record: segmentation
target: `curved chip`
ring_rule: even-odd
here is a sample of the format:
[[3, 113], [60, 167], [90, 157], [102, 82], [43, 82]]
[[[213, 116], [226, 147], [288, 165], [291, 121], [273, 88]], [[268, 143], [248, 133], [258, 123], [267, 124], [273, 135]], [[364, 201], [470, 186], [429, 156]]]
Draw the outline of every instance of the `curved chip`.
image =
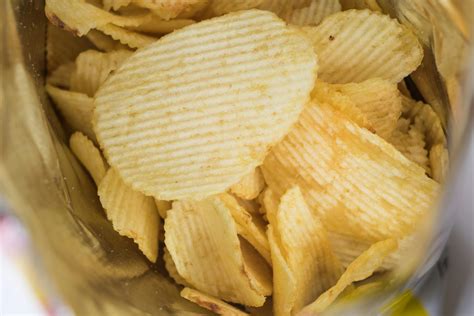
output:
[[96, 140], [92, 127], [92, 118], [94, 107], [94, 103], [93, 99], [82, 93], [74, 92], [60, 89], [47, 83], [46, 88], [47, 92], [52, 99], [67, 123], [71, 126], [73, 130], [79, 131], [85, 134], [90, 139], [94, 141]]
[[334, 83], [360, 82], [372, 78], [380, 78], [385, 79], [393, 83], [397, 83], [417, 68], [420, 64], [423, 57], [423, 50], [416, 36], [406, 27], [388, 16], [367, 10], [350, 10], [332, 14], [315, 27], [304, 27], [303, 29], [311, 40], [320, 61], [319, 78], [325, 82]]
[[104, 53], [93, 50], [89, 50], [81, 53], [76, 59], [75, 64], [75, 68], [71, 75], [70, 82], [70, 89], [73, 91], [84, 93], [92, 98], [100, 86], [107, 78], [111, 72], [118, 68], [119, 65], [132, 55], [132, 51], [124, 50], [113, 51], [109, 53]]
[[302, 26], [314, 26], [320, 24], [323, 19], [337, 12], [341, 11], [341, 6], [338, 0], [309, 0], [303, 1], [304, 3], [300, 5], [295, 7], [295, 4], [299, 1], [294, 1], [290, 0], [289, 2], [293, 2], [293, 6], [285, 8], [280, 14], [283, 19], [289, 23]]
[[70, 62], [59, 66], [47, 76], [47, 83], [53, 86], [64, 89], [69, 89], [70, 87], [71, 74], [74, 72], [75, 68], [75, 64], [74, 62]]
[[85, 0], [46, 0], [45, 13], [51, 23], [61, 28], [71, 32], [78, 36], [82, 36], [86, 34], [91, 30], [111, 23], [118, 26], [136, 26], [141, 24], [148, 20], [151, 16], [150, 15], [130, 16], [119, 16], [106, 11], [89, 3]]
[[243, 10], [247, 10], [257, 8], [263, 0], [243, 0], [239, 1], [219, 0], [213, 0], [210, 4], [206, 10], [207, 10], [206, 16], [218, 16], [226, 14], [232, 12]]
[[136, 27], [128, 27], [128, 29], [139, 32], [142, 32], [152, 34], [165, 34], [173, 32], [173, 31], [195, 23], [195, 21], [191, 19], [180, 19], [166, 20], [162, 20], [158, 18], [154, 18]]
[[120, 235], [132, 238], [144, 255], [152, 262], [156, 262], [158, 254], [158, 242], [160, 231], [160, 223], [158, 214], [153, 199], [135, 191], [123, 182], [118, 173], [111, 167], [99, 185], [98, 190], [99, 197], [108, 219], [112, 222], [113, 227]]
[[263, 189], [265, 185], [265, 182], [259, 168], [256, 168], [243, 177], [239, 182], [235, 184], [230, 187], [230, 191], [237, 196], [245, 200], [251, 200], [256, 198]]
[[211, 311], [216, 314], [220, 315], [231, 316], [248, 316], [248, 314], [219, 299], [205, 294], [196, 290], [186, 287], [179, 293], [182, 297], [200, 306]]
[[76, 132], [70, 137], [69, 144], [72, 151], [82, 164], [87, 170], [94, 180], [97, 186], [98, 186], [104, 177], [108, 168], [107, 164], [98, 148], [93, 144], [93, 142], [80, 132]]
[[179, 274], [176, 268], [176, 266], [167, 248], [165, 247], [164, 249], [163, 258], [165, 265], [165, 267], [170, 276], [176, 283], [184, 286], [188, 286], [189, 285]]
[[[271, 247], [273, 252], [274, 246], [278, 247], [282, 257], [278, 259], [278, 250], [276, 255], [277, 262], [273, 262], [274, 266], [281, 264], [280, 260], [284, 260], [289, 271], [284, 272], [284, 276], [275, 276], [274, 270], [274, 288], [275, 293], [273, 298], [276, 315], [291, 315], [296, 313], [302, 308], [314, 300], [322, 293], [334, 284], [342, 273], [342, 267], [332, 250], [326, 231], [317, 217], [307, 206], [299, 188], [295, 187], [286, 192], [282, 197], [276, 214], [269, 218], [276, 244]], [[285, 283], [279, 283], [279, 280], [289, 281], [287, 279], [291, 279], [294, 284], [292, 287]], [[276, 293], [285, 293], [284, 297]], [[292, 277], [288, 278], [288, 272]], [[280, 300], [286, 302], [281, 304]]]
[[432, 146], [432, 147], [429, 153], [429, 159], [431, 171], [431, 175], [434, 180], [440, 183], [442, 183], [445, 181], [447, 173], [449, 169], [449, 156], [448, 151], [443, 144], [439, 144]]
[[113, 24], [102, 25], [96, 28], [101, 31], [105, 34], [109, 36], [113, 39], [118, 41], [122, 44], [129, 46], [131, 48], [139, 48], [144, 47], [153, 43], [157, 40], [157, 38], [132, 31], [126, 29], [122, 27], [117, 26]]
[[105, 10], [110, 11], [111, 9], [116, 11], [122, 7], [128, 6], [133, 0], [102, 0], [103, 4]]
[[130, 48], [126, 45], [122, 44], [118, 41], [115, 40], [108, 35], [105, 34], [100, 31], [96, 30], [92, 30], [88, 32], [86, 36], [89, 41], [93, 43], [96, 48], [102, 51], [108, 52], [118, 50], [128, 49]]
[[382, 139], [341, 116], [326, 104], [308, 103], [298, 122], [284, 140], [272, 149], [261, 168], [268, 186], [278, 195], [295, 185], [299, 186], [310, 208], [319, 215], [322, 222], [329, 232], [343, 234], [369, 241], [376, 241], [397, 236], [405, 236], [413, 230], [422, 216], [428, 212], [437, 196], [439, 185], [425, 175], [425, 170], [407, 159], [391, 145]]
[[167, 211], [171, 209], [172, 207], [172, 203], [169, 201], [159, 200], [155, 199], [155, 204], [157, 208], [159, 214], [162, 219], [165, 219], [166, 217]]
[[374, 244], [351, 263], [347, 268], [335, 285], [320, 296], [312, 303], [303, 309], [298, 315], [314, 315], [323, 312], [339, 295], [345, 288], [354, 282], [363, 280], [371, 276], [382, 264], [385, 258], [397, 250], [398, 244], [396, 240], [392, 239], [388, 239]]
[[316, 57], [307, 39], [296, 31], [287, 28], [285, 23], [269, 12], [252, 10], [242, 11], [194, 24], [165, 36], [153, 44], [139, 51], [129, 58], [117, 72], [109, 78], [96, 95], [95, 130], [110, 164], [117, 169], [125, 181], [141, 192], [163, 200], [198, 199], [225, 191], [262, 162], [270, 146], [276, 144], [289, 130], [307, 101], [315, 80], [317, 64]]
[[133, 0], [133, 3], [138, 6], [150, 9], [154, 12], [153, 13], [163, 19], [168, 20], [176, 17], [181, 14], [185, 14], [188, 12], [194, 12], [195, 8], [200, 8], [208, 2], [207, 0], [152, 0], [154, 1], [146, 0]]
[[[199, 290], [227, 301], [253, 306], [263, 306], [265, 299], [264, 295], [258, 290], [265, 286], [259, 280], [246, 266], [237, 232], [237, 227], [228, 208], [219, 199], [209, 198], [198, 202], [174, 202], [173, 207], [167, 214], [165, 222], [165, 243], [176, 266], [177, 271], [190, 285]], [[271, 282], [271, 275], [261, 277], [268, 278], [267, 282]], [[259, 286], [255, 289], [256, 282]]]

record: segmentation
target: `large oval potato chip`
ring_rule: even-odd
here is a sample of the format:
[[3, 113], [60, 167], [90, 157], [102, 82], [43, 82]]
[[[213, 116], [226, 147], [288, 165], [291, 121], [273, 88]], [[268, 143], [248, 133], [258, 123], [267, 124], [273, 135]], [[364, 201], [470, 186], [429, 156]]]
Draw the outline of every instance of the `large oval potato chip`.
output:
[[311, 40], [320, 60], [319, 78], [329, 83], [338, 83], [359, 82], [376, 77], [388, 80], [393, 83], [397, 83], [417, 68], [421, 63], [423, 56], [423, 50], [417, 38], [412, 31], [395, 20], [385, 15], [367, 10], [350, 10], [333, 14], [325, 19], [317, 27], [302, 27]]
[[308, 100], [316, 78], [317, 59], [308, 40], [297, 31], [288, 28], [285, 23], [270, 12], [250, 10], [230, 14], [191, 25], [163, 37], [155, 43], [135, 53], [111, 76], [96, 94], [95, 127], [99, 141], [110, 164], [117, 169], [125, 181], [136, 189], [158, 199], [171, 200], [193, 198], [198, 199], [225, 191], [262, 162], [270, 146], [274, 145], [287, 133]]

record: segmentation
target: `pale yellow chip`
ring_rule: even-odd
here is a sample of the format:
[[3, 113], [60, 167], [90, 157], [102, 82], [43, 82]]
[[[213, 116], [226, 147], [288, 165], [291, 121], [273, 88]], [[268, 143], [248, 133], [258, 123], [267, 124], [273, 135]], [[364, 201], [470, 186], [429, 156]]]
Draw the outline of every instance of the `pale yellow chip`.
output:
[[438, 144], [433, 146], [432, 146], [429, 154], [429, 158], [431, 171], [431, 175], [433, 179], [440, 183], [442, 183], [445, 181], [447, 173], [449, 169], [449, 156], [448, 151], [443, 144]]
[[102, 25], [96, 28], [101, 31], [105, 34], [109, 36], [113, 39], [118, 41], [122, 44], [129, 46], [131, 48], [139, 48], [144, 47], [153, 43], [157, 40], [157, 38], [132, 31], [126, 29], [122, 27], [117, 26], [113, 24]]
[[[237, 227], [230, 211], [223, 202], [216, 198], [210, 198], [197, 202], [174, 202], [173, 207], [167, 214], [165, 222], [165, 243], [176, 266], [178, 272], [190, 285], [199, 290], [224, 300], [251, 306], [262, 306], [270, 289], [265, 289], [265, 285], [271, 282], [271, 271], [268, 266], [264, 272], [259, 276], [254, 275], [255, 270], [247, 267], [240, 241], [238, 236]], [[261, 269], [265, 268], [266, 264], [261, 258], [259, 264]], [[255, 267], [252, 263], [249, 267]], [[262, 289], [267, 290], [262, 293]]]
[[94, 141], [96, 140], [95, 134], [92, 128], [92, 118], [94, 107], [94, 100], [85, 94], [61, 89], [48, 84], [46, 86], [47, 92], [66, 121], [72, 128], [74, 130], [82, 132], [90, 139]]
[[237, 196], [245, 200], [251, 200], [256, 198], [264, 188], [265, 184], [263, 177], [259, 168], [256, 168], [243, 177], [239, 182], [235, 184], [230, 187], [230, 191]]
[[156, 262], [158, 251], [158, 241], [161, 228], [158, 213], [152, 197], [146, 196], [139, 192], [135, 191], [123, 182], [118, 173], [112, 168], [110, 168], [100, 183], [98, 189], [98, 194], [102, 205], [108, 218], [112, 223], [113, 227], [120, 235], [132, 238], [144, 255], [152, 262]]
[[47, 27], [46, 50], [47, 70], [50, 75], [57, 67], [68, 63], [74, 61], [78, 54], [83, 51], [93, 48], [92, 42], [85, 38], [79, 38], [70, 33], [55, 26], [48, 22]]
[[[342, 267], [332, 250], [327, 234], [322, 224], [317, 217], [308, 207], [299, 188], [295, 187], [286, 192], [282, 197], [276, 214], [269, 216], [274, 241], [277, 245], [272, 245], [272, 251], [275, 247], [279, 248], [274, 261], [273, 251], [272, 257], [274, 269], [284, 261], [287, 267], [279, 267], [274, 273], [274, 294], [273, 298], [275, 315], [293, 315], [306, 305], [313, 301], [322, 293], [334, 284], [343, 272]], [[279, 272], [283, 273], [282, 277], [275, 274]], [[291, 280], [290, 284], [286, 283]], [[283, 279], [284, 283], [280, 283]]]
[[391, 145], [378, 136], [358, 126], [341, 116], [326, 104], [308, 103], [298, 122], [284, 140], [272, 149], [261, 168], [267, 184], [276, 194], [280, 195], [293, 186], [298, 185], [311, 209], [316, 212], [329, 232], [343, 234], [371, 241], [376, 241], [397, 236], [405, 236], [413, 230], [422, 216], [429, 211], [437, 196], [439, 185], [425, 175], [425, 170], [406, 158]]
[[51, 23], [61, 28], [71, 32], [78, 36], [82, 36], [86, 34], [92, 29], [104, 26], [111, 23], [118, 26], [136, 26], [141, 24], [151, 18], [149, 14], [136, 16], [121, 16], [113, 14], [93, 5], [84, 0], [46, 0], [45, 13]]
[[154, 12], [153, 13], [163, 19], [168, 20], [176, 17], [181, 14], [185, 14], [188, 12], [194, 12], [195, 8], [202, 8], [203, 5], [207, 4], [208, 0], [152, 0], [154, 1], [146, 0], [133, 0], [133, 3], [138, 6], [150, 9]]
[[250, 315], [221, 300], [215, 297], [210, 296], [199, 291], [186, 287], [180, 293], [181, 296], [186, 299], [206, 309], [211, 311], [216, 314], [220, 315], [231, 316], [243, 316]]
[[265, 223], [256, 216], [252, 216], [243, 206], [241, 206], [237, 199], [228, 193], [224, 193], [217, 197], [220, 201], [224, 203], [231, 213], [237, 227], [238, 234], [250, 243], [267, 262], [271, 265], [271, 261], [270, 250], [265, 230]]
[[172, 203], [169, 201], [159, 200], [155, 199], [155, 204], [157, 208], [159, 214], [162, 219], [165, 219], [166, 217], [167, 211], [171, 209], [172, 207]]
[[375, 78], [385, 79], [396, 84], [419, 66], [423, 57], [423, 50], [416, 36], [406, 27], [388, 16], [367, 10], [350, 10], [333, 14], [325, 19], [316, 27], [302, 27], [311, 40], [320, 61], [319, 78], [325, 82], [336, 83], [361, 82], [368, 79]]
[[194, 24], [165, 36], [153, 44], [134, 53], [106, 82], [96, 94], [95, 124], [94, 129], [111, 165], [117, 169], [125, 181], [141, 192], [163, 200], [198, 199], [224, 192], [261, 163], [270, 147], [278, 142], [289, 130], [307, 101], [316, 78], [317, 59], [308, 40], [298, 32], [290, 29], [272, 13], [250, 9]]
[[102, 0], [104, 9], [108, 11], [111, 10], [115, 10], [115, 11], [121, 8], [122, 7], [128, 6], [134, 0]]
[[170, 276], [176, 283], [184, 286], [188, 286], [189, 285], [179, 274], [176, 268], [176, 266], [167, 248], [165, 246], [163, 253], [163, 258], [165, 265], [165, 267]]
[[58, 67], [47, 76], [47, 83], [53, 86], [64, 89], [68, 89], [70, 88], [70, 84], [71, 74], [74, 72], [75, 68], [75, 63], [73, 62], [68, 62], [68, 63], [61, 65]]
[[129, 27], [127, 28], [134, 31], [158, 35], [170, 33], [176, 30], [195, 23], [195, 21], [191, 19], [183, 19], [163, 20], [154, 17], [154, 18], [138, 26], [134, 27]]
[[75, 132], [70, 138], [69, 145], [72, 151], [82, 164], [87, 170], [94, 180], [97, 186], [99, 185], [105, 175], [108, 168], [107, 164], [102, 155], [100, 151], [87, 136], [79, 132]]
[[382, 264], [385, 258], [396, 250], [398, 246], [396, 239], [388, 239], [374, 244], [351, 263], [334, 286], [320, 296], [312, 303], [303, 309], [298, 315], [314, 315], [322, 312], [331, 305], [343, 290], [354, 282], [363, 280], [371, 276]]
[[75, 67], [70, 79], [70, 89], [73, 91], [84, 93], [91, 97], [93, 97], [98, 89], [108, 77], [110, 73], [119, 67], [119, 65], [132, 55], [132, 52], [127, 50], [121, 50], [104, 53], [93, 50], [90, 50], [80, 53], [75, 62]]
[[129, 49], [129, 46], [123, 44], [118, 41], [115, 40], [108, 35], [105, 34], [100, 31], [96, 30], [92, 30], [88, 32], [86, 36], [88, 40], [94, 44], [94, 46], [100, 50], [107, 52], [118, 50]]
[[223, 15], [232, 12], [243, 10], [247, 10], [256, 8], [265, 0], [243, 0], [239, 1], [217, 0], [212, 0], [210, 4], [206, 10], [205, 17], [213, 17]]
[[305, 26], [314, 26], [320, 24], [323, 19], [337, 12], [341, 11], [341, 6], [338, 0], [306, 0], [302, 1], [286, 0], [287, 3], [293, 4], [285, 8], [284, 8], [280, 15], [283, 19], [289, 23], [296, 25]]
[[370, 123], [377, 135], [387, 140], [396, 128], [398, 119], [401, 115], [402, 103], [402, 99], [400, 93], [397, 88], [397, 85], [386, 80], [376, 78], [357, 83], [340, 84], [334, 85], [335, 89], [350, 99], [361, 111]]
[[268, 217], [267, 213], [271, 216], [272, 214], [276, 214], [276, 211], [280, 202], [279, 196], [276, 195], [271, 189], [267, 187], [260, 195], [259, 197], [260, 205], [261, 205], [260, 212]]

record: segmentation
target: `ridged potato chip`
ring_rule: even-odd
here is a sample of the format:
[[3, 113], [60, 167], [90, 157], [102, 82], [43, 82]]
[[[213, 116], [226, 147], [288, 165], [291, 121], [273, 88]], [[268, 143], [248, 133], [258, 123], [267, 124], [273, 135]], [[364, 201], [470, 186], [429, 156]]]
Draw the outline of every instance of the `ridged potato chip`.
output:
[[82, 132], [91, 140], [96, 141], [95, 133], [92, 128], [92, 118], [94, 107], [94, 100], [85, 94], [61, 89], [48, 84], [47, 84], [45, 89], [66, 121], [74, 130]]
[[[165, 243], [176, 266], [177, 271], [191, 286], [210, 295], [232, 302], [253, 306], [263, 306], [267, 293], [263, 294], [260, 290], [266, 283], [271, 282], [271, 273], [268, 267], [267, 275], [260, 276], [267, 281], [256, 288], [255, 284], [260, 280], [248, 270], [239, 238], [236, 225], [230, 211], [223, 202], [215, 198], [209, 198], [198, 202], [174, 202], [173, 207], [167, 214], [165, 222]], [[265, 263], [262, 258], [259, 264], [263, 267]]]
[[189, 285], [179, 274], [176, 268], [176, 266], [167, 248], [165, 246], [163, 253], [163, 258], [165, 265], [165, 267], [171, 278], [178, 284], [185, 286], [189, 286]]
[[382, 12], [382, 8], [378, 5], [377, 0], [340, 0], [342, 7], [344, 10], [355, 9], [369, 9], [373, 11], [375, 11]]
[[449, 169], [449, 156], [448, 151], [443, 144], [438, 144], [431, 147], [429, 154], [429, 159], [431, 171], [431, 175], [433, 179], [440, 183], [442, 183], [445, 181], [447, 173]]
[[[282, 197], [276, 213], [269, 217], [271, 231], [276, 245], [272, 245], [272, 260], [274, 260], [273, 250], [277, 247], [276, 259], [273, 263], [274, 269], [274, 294], [273, 298], [275, 315], [292, 315], [311, 302], [336, 282], [342, 273], [342, 267], [332, 250], [327, 234], [322, 224], [317, 217], [308, 207], [299, 188], [295, 187], [286, 192]], [[286, 266], [276, 268], [283, 260]], [[282, 272], [283, 276], [275, 275]]]
[[79, 132], [75, 132], [70, 138], [69, 145], [73, 153], [87, 170], [94, 180], [97, 186], [98, 186], [104, 177], [107, 171], [108, 167], [100, 151], [87, 136]]
[[303, 309], [298, 315], [315, 315], [320, 313], [330, 306], [343, 290], [354, 282], [363, 280], [371, 276], [382, 264], [385, 258], [396, 250], [398, 246], [396, 239], [388, 239], [374, 244], [366, 251], [363, 253], [350, 264], [335, 285], [320, 296], [314, 302]]
[[259, 168], [256, 168], [243, 177], [239, 182], [235, 184], [230, 187], [230, 191], [237, 196], [243, 199], [247, 200], [251, 200], [256, 198], [264, 188], [265, 184], [263, 177]]
[[166, 217], [167, 211], [171, 209], [172, 207], [172, 203], [169, 201], [159, 200], [155, 199], [155, 204], [157, 208], [159, 214], [162, 219], [165, 219]]
[[337, 83], [360, 82], [368, 79], [377, 78], [385, 79], [393, 83], [397, 83], [417, 68], [421, 63], [423, 56], [423, 50], [416, 36], [406, 27], [388, 16], [367, 10], [350, 10], [333, 14], [325, 19], [316, 27], [302, 27], [311, 40], [320, 61], [319, 78], [327, 83]]
[[322, 222], [329, 232], [343, 234], [367, 241], [375, 241], [400, 236], [404, 236], [411, 232], [421, 217], [429, 211], [440, 186], [425, 175], [425, 170], [406, 158], [392, 146], [377, 135], [373, 134], [341, 116], [326, 104], [308, 103], [298, 122], [284, 140], [272, 149], [261, 168], [268, 186], [278, 195], [295, 185], [299, 186], [310, 208], [319, 215]]
[[186, 287], [180, 293], [181, 296], [186, 299], [204, 308], [209, 310], [218, 315], [233, 316], [247, 316], [250, 315], [221, 300], [217, 298], [208, 295], [196, 290]]
[[202, 6], [207, 4], [208, 0], [152, 0], [154, 1], [146, 0], [133, 0], [133, 3], [138, 6], [150, 9], [154, 12], [153, 13], [163, 19], [168, 20], [176, 17], [181, 14], [185, 14], [188, 12], [194, 12], [195, 8], [201, 8]]
[[78, 36], [82, 36], [86, 34], [92, 29], [104, 26], [110, 23], [119, 26], [136, 26], [141, 24], [148, 20], [151, 16], [150, 15], [130, 16], [119, 16], [106, 11], [89, 3], [85, 0], [46, 0], [45, 13], [51, 23], [61, 28], [71, 32]]
[[305, 26], [314, 26], [320, 24], [323, 19], [337, 12], [341, 11], [341, 6], [338, 0], [308, 0], [304, 1], [303, 5], [298, 6], [294, 7], [294, 5], [299, 1], [294, 1], [290, 0], [289, 2], [293, 2], [293, 7], [285, 8], [280, 14], [283, 19], [289, 23], [296, 25]]
[[156, 18], [154, 18], [136, 27], [129, 27], [127, 28], [134, 31], [141, 32], [151, 34], [155, 34], [157, 35], [170, 33], [176, 30], [195, 23], [195, 21], [191, 19], [183, 19], [163, 20]]
[[86, 38], [78, 38], [72, 34], [60, 28], [48, 23], [47, 27], [46, 50], [47, 70], [49, 74], [58, 67], [68, 63], [74, 61], [80, 52], [93, 48], [92, 43]]
[[243, 10], [247, 10], [257, 8], [263, 0], [243, 0], [239, 1], [217, 0], [212, 0], [210, 4], [207, 9], [205, 16], [213, 17], [223, 15], [232, 12]]
[[158, 242], [160, 231], [160, 223], [158, 214], [153, 200], [154, 199], [134, 190], [123, 182], [119, 175], [113, 168], [109, 168], [105, 176], [98, 186], [98, 194], [102, 205], [108, 218], [112, 223], [113, 227], [120, 235], [132, 238], [144, 255], [152, 262], [156, 262], [158, 254]]
[[89, 41], [93, 43], [96, 48], [102, 51], [108, 52], [116, 50], [119, 50], [130, 49], [130, 47], [121, 43], [120, 42], [115, 40], [109, 36], [97, 30], [92, 30], [88, 32], [86, 36]]
[[354, 103], [356, 107], [360, 109], [371, 125], [376, 133], [378, 135], [387, 140], [396, 128], [398, 119], [401, 115], [402, 103], [401, 95], [397, 88], [397, 85], [383, 79], [375, 78], [358, 83], [338, 84], [334, 85], [335, 89], [350, 99]]
[[101, 31], [105, 34], [109, 36], [113, 39], [118, 41], [122, 44], [129, 46], [131, 48], [139, 48], [144, 47], [153, 43], [157, 40], [157, 38], [132, 31], [126, 29], [122, 27], [117, 26], [113, 24], [102, 25], [96, 28]]
[[76, 59], [75, 64], [75, 68], [71, 75], [70, 82], [70, 89], [73, 91], [84, 93], [91, 97], [93, 97], [98, 89], [107, 78], [111, 72], [118, 68], [119, 65], [132, 55], [132, 52], [125, 50], [120, 50], [104, 53], [93, 50], [89, 50], [81, 53]]
[[134, 189], [163, 200], [198, 199], [224, 192], [262, 162], [270, 146], [276, 144], [289, 130], [307, 101], [316, 78], [317, 59], [307, 39], [297, 31], [288, 28], [284, 22], [271, 13], [249, 9], [191, 25], [163, 37], [155, 43], [135, 53], [106, 82], [99, 90], [95, 99], [95, 130], [109, 162]]
[[108, 11], [112, 10], [116, 10], [115, 11], [121, 8], [122, 7], [129, 6], [127, 5], [131, 4], [132, 0], [102, 0], [104, 9]]
[[73, 62], [68, 62], [68, 63], [61, 65], [58, 67], [47, 76], [47, 83], [53, 86], [64, 89], [68, 89], [70, 88], [70, 84], [71, 74], [74, 72], [75, 68], [75, 63]]

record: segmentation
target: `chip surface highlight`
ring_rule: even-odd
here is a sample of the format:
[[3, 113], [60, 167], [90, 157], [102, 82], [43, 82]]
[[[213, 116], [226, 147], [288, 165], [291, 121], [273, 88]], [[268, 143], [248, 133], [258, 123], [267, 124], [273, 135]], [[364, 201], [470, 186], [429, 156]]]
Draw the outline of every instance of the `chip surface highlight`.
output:
[[262, 162], [270, 146], [274, 145], [287, 133], [308, 100], [316, 78], [317, 59], [308, 40], [298, 32], [288, 28], [284, 22], [269, 12], [251, 10], [234, 13], [188, 26], [163, 37], [155, 43], [139, 51], [128, 59], [115, 74], [111, 76], [96, 94], [95, 130], [109, 162], [133, 188], [158, 199], [171, 200], [192, 198], [197, 199], [223, 192]]
[[158, 251], [158, 242], [160, 231], [160, 226], [159, 217], [153, 199], [135, 191], [123, 182], [118, 173], [112, 168], [110, 168], [103, 179], [100, 183], [98, 189], [98, 193], [101, 203], [104, 208], [108, 219], [111, 221], [114, 228], [119, 234], [133, 239], [143, 254], [152, 262], [156, 262]]
[[186, 287], [181, 291], [180, 295], [184, 298], [202, 307], [211, 311], [216, 314], [220, 315], [233, 316], [247, 316], [250, 315], [219, 299], [205, 294], [196, 290]]
[[88, 171], [94, 180], [97, 186], [98, 186], [104, 177], [106, 173], [108, 168], [107, 164], [102, 156], [100, 151], [95, 146], [91, 140], [86, 136], [79, 132], [75, 132], [70, 138], [69, 145], [71, 149], [74, 154]]
[[420, 64], [423, 57], [423, 50], [416, 36], [406, 27], [388, 16], [367, 10], [349, 10], [333, 14], [325, 19], [317, 27], [304, 27], [303, 29], [311, 39], [320, 61], [319, 78], [327, 83], [338, 83], [359, 82], [373, 78], [380, 78], [385, 79], [393, 83], [397, 83], [417, 68]]

